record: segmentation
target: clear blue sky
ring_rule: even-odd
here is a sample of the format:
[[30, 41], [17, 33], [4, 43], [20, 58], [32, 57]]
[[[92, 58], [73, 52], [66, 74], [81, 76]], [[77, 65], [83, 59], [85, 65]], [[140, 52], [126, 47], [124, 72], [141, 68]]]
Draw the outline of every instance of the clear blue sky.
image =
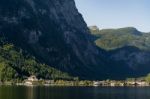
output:
[[107, 28], [113, 28], [130, 27], [134, 27], [141, 31], [146, 32], [150, 32], [150, 0], [75, 0], [77, 7], [79, 11], [83, 16], [88, 25], [97, 25], [100, 29]]

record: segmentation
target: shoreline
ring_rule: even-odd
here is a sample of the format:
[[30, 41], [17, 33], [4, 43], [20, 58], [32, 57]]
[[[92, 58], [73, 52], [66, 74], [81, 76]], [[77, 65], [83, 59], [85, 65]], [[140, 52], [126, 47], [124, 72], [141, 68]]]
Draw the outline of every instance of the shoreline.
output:
[[98, 87], [103, 88], [107, 87], [114, 88], [118, 88], [116, 87], [124, 88], [128, 87], [135, 88], [139, 88], [150, 87], [150, 86], [88, 86], [76, 85], [78, 86], [74, 85], [73, 86], [67, 85], [13, 85], [1, 84], [0, 87], [3, 86], [15, 86], [20, 87], [18, 86], [25, 87], [91, 87], [100, 88]]
[[88, 81], [63, 81], [63, 83], [61, 82], [58, 83], [57, 81], [54, 83], [42, 83], [38, 81], [36, 82], [29, 83], [23, 82], [18, 83], [12, 82], [8, 82], [0, 83], [0, 86], [26, 86], [30, 87], [31, 85], [31, 87], [38, 86], [53, 87], [150, 87], [150, 84], [148, 83], [139, 84], [137, 83], [131, 83], [133, 84], [129, 83], [131, 84], [127, 83], [113, 83], [115, 82], [111, 83], [112, 82], [108, 83], [104, 82], [106, 83], [99, 83], [102, 81], [96, 81], [98, 82], [94, 81], [89, 81], [89, 83], [85, 83]]
[[129, 86], [134, 87], [150, 87], [150, 82], [142, 79], [136, 80], [138, 79], [126, 80], [108, 80], [98, 81], [82, 80], [77, 79], [75, 80], [68, 80], [56, 79], [58, 80], [50, 79], [39, 79], [34, 75], [32, 75], [26, 79], [22, 80], [16, 80], [4, 81], [0, 81], [0, 85], [9, 85], [24, 86], [83, 86], [87, 87], [85, 86], [101, 87], [131, 87]]

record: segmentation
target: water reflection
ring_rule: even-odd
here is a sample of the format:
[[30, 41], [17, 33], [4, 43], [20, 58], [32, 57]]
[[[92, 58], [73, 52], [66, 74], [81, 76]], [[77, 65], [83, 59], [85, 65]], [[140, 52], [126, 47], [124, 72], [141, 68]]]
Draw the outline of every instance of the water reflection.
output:
[[28, 99], [34, 99], [34, 87], [26, 87], [26, 92], [27, 96], [26, 94], [27, 98]]
[[120, 87], [116, 88], [106, 87], [93, 88], [95, 87], [28, 87], [6, 86], [0, 86], [0, 99], [149, 99], [150, 95], [150, 87], [137, 88], [127, 87], [126, 88]]

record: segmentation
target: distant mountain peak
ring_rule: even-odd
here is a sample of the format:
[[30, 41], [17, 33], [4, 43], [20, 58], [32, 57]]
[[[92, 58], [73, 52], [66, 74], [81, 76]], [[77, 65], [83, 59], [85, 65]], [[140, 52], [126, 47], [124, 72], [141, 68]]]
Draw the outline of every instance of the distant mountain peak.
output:
[[92, 30], [99, 30], [99, 27], [95, 25], [93, 26], [89, 26], [89, 29]]
[[124, 33], [127, 34], [125, 33], [136, 35], [142, 35], [143, 32], [138, 31], [136, 28], [132, 27], [123, 27], [125, 28], [112, 29], [105, 29], [99, 30], [103, 33], [110, 33], [117, 34], [115, 33], [124, 34]]

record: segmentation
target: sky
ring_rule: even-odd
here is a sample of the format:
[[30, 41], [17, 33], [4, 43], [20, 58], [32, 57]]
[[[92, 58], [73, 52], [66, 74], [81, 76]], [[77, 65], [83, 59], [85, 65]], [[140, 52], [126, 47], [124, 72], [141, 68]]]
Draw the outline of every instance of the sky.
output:
[[79, 12], [83, 15], [84, 19], [88, 25], [88, 26], [97, 25], [100, 29], [111, 28], [115, 28], [130, 27], [134, 27], [143, 32], [150, 32], [150, 0], [75, 0], [77, 8], [78, 8]]

